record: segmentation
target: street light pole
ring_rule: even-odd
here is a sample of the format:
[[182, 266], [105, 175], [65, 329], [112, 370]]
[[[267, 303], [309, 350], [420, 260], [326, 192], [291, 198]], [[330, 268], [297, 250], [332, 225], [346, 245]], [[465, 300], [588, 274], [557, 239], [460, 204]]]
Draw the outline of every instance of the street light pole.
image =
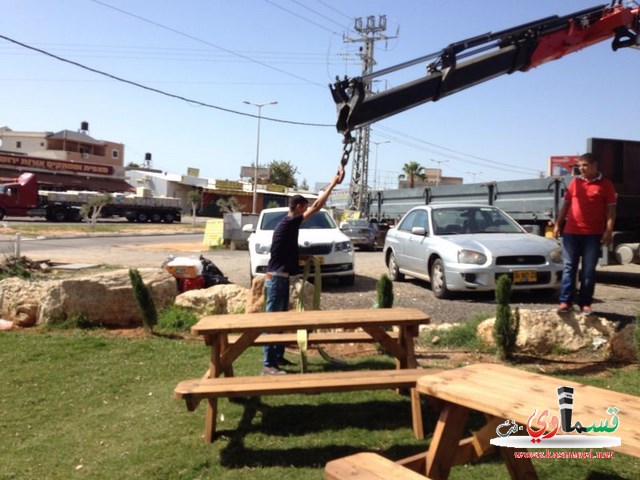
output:
[[433, 162], [437, 163], [438, 165], [438, 173], [436, 179], [436, 186], [438, 186], [440, 182], [441, 178], [441, 169], [440, 165], [443, 163], [447, 163], [449, 161], [447, 160], [441, 160], [429, 159]]
[[484, 172], [474, 172], [468, 171], [465, 173], [472, 175], [472, 182], [475, 183], [476, 177], [478, 175], [480, 175]]
[[258, 108], [258, 116], [257, 135], [256, 154], [256, 158], [254, 168], [253, 196], [252, 207], [252, 213], [255, 214], [257, 213], [257, 187], [260, 143], [261, 111], [262, 107], [269, 105], [275, 105], [279, 102], [273, 101], [268, 103], [258, 104], [244, 100], [243, 103], [254, 106]]
[[371, 142], [374, 143], [376, 147], [375, 154], [374, 171], [374, 175], [373, 190], [375, 191], [377, 188], [377, 169], [378, 153], [378, 149], [379, 145], [389, 143], [391, 143], [390, 139], [385, 141], [379, 142]]

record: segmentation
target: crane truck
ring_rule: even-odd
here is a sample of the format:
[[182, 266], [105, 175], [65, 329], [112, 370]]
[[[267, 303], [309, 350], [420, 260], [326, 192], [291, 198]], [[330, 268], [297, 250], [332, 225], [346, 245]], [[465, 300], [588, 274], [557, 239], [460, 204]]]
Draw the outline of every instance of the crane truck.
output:
[[[99, 192], [79, 191], [53, 191], [39, 190], [36, 175], [32, 173], [22, 173], [19, 177], [8, 183], [0, 184], [0, 221], [6, 216], [29, 217], [43, 217], [52, 222], [77, 221], [81, 220], [80, 210], [89, 200], [105, 195]], [[181, 220], [180, 200], [172, 197], [150, 197], [122, 194], [110, 194], [109, 200], [101, 210], [101, 217], [108, 217], [117, 216], [126, 218], [129, 222], [137, 222], [172, 223]]]
[[[600, 5], [562, 16], [551, 16], [497, 32], [490, 32], [450, 44], [440, 51], [359, 77], [338, 79], [329, 87], [337, 109], [337, 129], [344, 137], [343, 165], [347, 162], [353, 140], [351, 136], [352, 131], [430, 101], [435, 101], [501, 75], [519, 71], [526, 72], [541, 65], [606, 40], [612, 40], [612, 50], [640, 46], [640, 8], [637, 4], [614, 0], [610, 4]], [[376, 217], [396, 218], [418, 204], [468, 201], [499, 206], [532, 231], [545, 234], [556, 220], [566, 188], [573, 178], [569, 175], [527, 180], [478, 184], [425, 187], [416, 189], [384, 190], [369, 194], [367, 214]], [[612, 246], [602, 252], [601, 264], [640, 262], [640, 142], [610, 139], [588, 139], [587, 150], [601, 155], [600, 169], [615, 184], [618, 195], [617, 215]], [[378, 93], [370, 91], [373, 78], [426, 62], [426, 76]]]

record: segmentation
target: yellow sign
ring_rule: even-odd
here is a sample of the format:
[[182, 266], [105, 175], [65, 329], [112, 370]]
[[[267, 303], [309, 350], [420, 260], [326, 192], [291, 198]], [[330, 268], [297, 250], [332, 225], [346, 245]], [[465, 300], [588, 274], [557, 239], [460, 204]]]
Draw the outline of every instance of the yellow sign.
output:
[[203, 245], [210, 247], [223, 245], [224, 241], [223, 237], [224, 223], [223, 219], [208, 219], [206, 223], [204, 236], [203, 241]]
[[232, 190], [241, 190], [243, 189], [243, 185], [242, 183], [237, 181], [221, 180], [215, 180], [215, 186], [217, 190], [223, 190], [221, 189]]
[[188, 176], [199, 177], [200, 172], [199, 168], [189, 167], [187, 169], [187, 174]]
[[269, 184], [265, 187], [267, 191], [274, 192], [285, 193], [287, 189], [287, 187], [281, 185], [273, 184]]
[[354, 211], [344, 211], [342, 215], [341, 221], [346, 221], [350, 219], [359, 219], [360, 217], [360, 212]]

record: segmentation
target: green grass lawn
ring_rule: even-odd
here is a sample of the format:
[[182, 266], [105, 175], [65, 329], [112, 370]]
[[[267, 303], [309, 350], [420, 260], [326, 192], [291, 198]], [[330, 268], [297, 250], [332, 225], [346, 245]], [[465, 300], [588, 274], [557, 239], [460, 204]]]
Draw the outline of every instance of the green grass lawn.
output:
[[[429, 442], [413, 439], [409, 399], [389, 391], [267, 397], [234, 404], [223, 398], [219, 403], [218, 439], [211, 445], [203, 443], [204, 404], [190, 414], [184, 404], [172, 399], [172, 390], [180, 380], [202, 376], [207, 366], [209, 351], [201, 341], [151, 337], [134, 339], [112, 336], [100, 331], [23, 331], [0, 332], [0, 479], [62, 479], [77, 478], [106, 479], [321, 479], [324, 465], [328, 460], [364, 450], [376, 451], [394, 460], [423, 451]], [[640, 479], [640, 461], [617, 453], [612, 460], [533, 460], [541, 479]], [[638, 394], [638, 370], [613, 368], [597, 377], [569, 377], [596, 386]], [[454, 468], [451, 479], [507, 479], [506, 469], [496, 455], [474, 464]], [[261, 350], [253, 348], [235, 363], [236, 375], [258, 374]], [[392, 366], [391, 359], [382, 356], [359, 359], [360, 367]], [[436, 414], [424, 403], [426, 435], [433, 431]], [[328, 367], [321, 359], [311, 358], [311, 369], [319, 370]]]

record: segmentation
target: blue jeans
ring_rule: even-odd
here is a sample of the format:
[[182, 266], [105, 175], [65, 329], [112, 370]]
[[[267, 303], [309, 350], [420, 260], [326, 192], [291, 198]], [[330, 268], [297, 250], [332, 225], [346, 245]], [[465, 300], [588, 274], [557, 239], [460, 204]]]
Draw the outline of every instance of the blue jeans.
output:
[[589, 235], [563, 234], [562, 238], [563, 252], [563, 262], [564, 266], [560, 290], [560, 302], [573, 303], [576, 289], [576, 279], [580, 261], [582, 260], [580, 279], [580, 286], [578, 291], [577, 300], [578, 305], [583, 306], [592, 304], [595, 287], [595, 276], [597, 263], [601, 252], [601, 241], [602, 235]]
[[[268, 312], [287, 311], [289, 306], [289, 278], [275, 276], [265, 281], [266, 297], [266, 303], [265, 310]], [[263, 347], [263, 366], [278, 367], [278, 360], [284, 356], [284, 346], [280, 345], [267, 345]]]

